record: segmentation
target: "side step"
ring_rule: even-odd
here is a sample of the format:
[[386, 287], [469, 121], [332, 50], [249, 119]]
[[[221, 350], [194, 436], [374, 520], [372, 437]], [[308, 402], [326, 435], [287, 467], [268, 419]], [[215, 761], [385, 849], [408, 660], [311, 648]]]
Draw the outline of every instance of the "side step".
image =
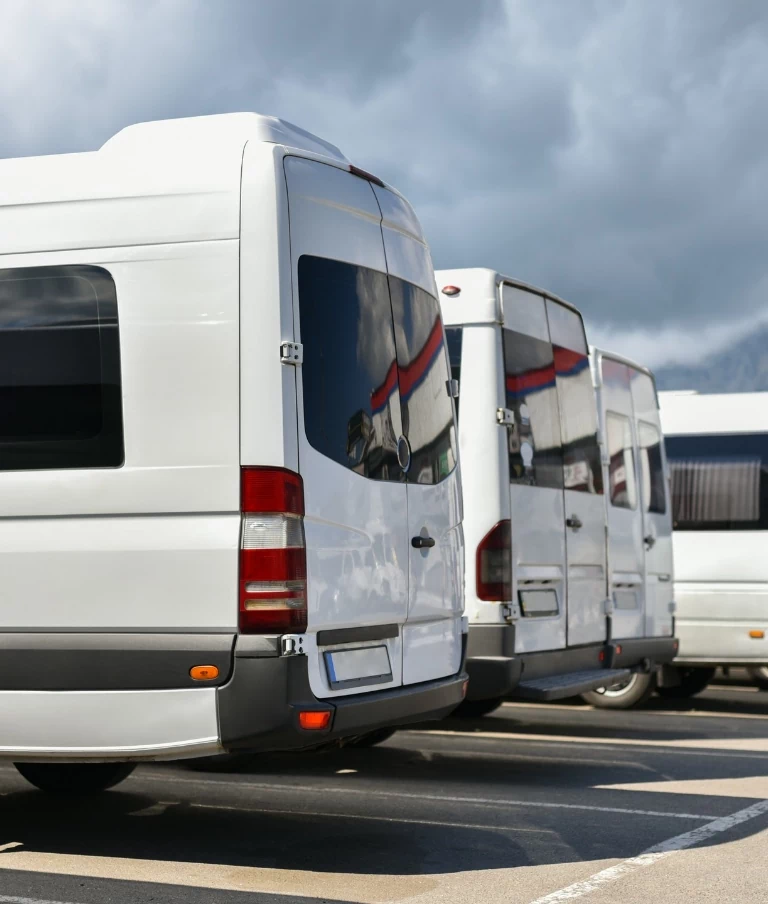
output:
[[609, 686], [627, 680], [631, 674], [630, 669], [607, 669], [603, 668], [579, 671], [552, 676], [522, 680], [513, 691], [513, 697], [545, 702], [574, 696], [600, 687]]

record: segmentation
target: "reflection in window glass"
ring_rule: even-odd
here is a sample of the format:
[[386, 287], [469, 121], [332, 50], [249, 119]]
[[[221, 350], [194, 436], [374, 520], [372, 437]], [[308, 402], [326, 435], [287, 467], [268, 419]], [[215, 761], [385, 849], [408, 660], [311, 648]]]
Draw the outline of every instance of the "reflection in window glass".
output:
[[550, 343], [504, 328], [503, 335], [505, 375], [506, 407], [514, 412], [515, 426], [508, 430], [509, 444], [510, 483], [562, 489], [563, 485], [563, 463], [560, 436], [560, 425], [553, 349]]
[[114, 282], [108, 271], [97, 267], [73, 265], [0, 270], [0, 470], [119, 467], [124, 458], [117, 304]]
[[304, 358], [302, 373], [305, 430], [309, 443], [321, 453], [361, 475], [380, 480], [402, 481], [404, 477], [397, 459], [396, 447], [400, 431], [400, 409], [395, 348], [387, 276], [377, 271], [337, 261], [304, 255], [298, 263], [299, 302]]
[[654, 425], [641, 421], [637, 424], [638, 430], [639, 451], [642, 480], [643, 510], [647, 512], [662, 514], [666, 512], [665, 484], [662, 454], [662, 440], [658, 430]]
[[597, 420], [595, 394], [587, 355], [555, 346], [554, 355], [562, 428], [564, 483], [566, 489], [595, 494], [603, 494], [602, 472], [597, 434]]
[[407, 475], [408, 482], [424, 484], [437, 484], [454, 470], [457, 458], [453, 402], [446, 385], [450, 377], [444, 330], [436, 297], [399, 278], [390, 277], [389, 282], [396, 344], [403, 430], [411, 446], [411, 465]]
[[609, 491], [611, 504], [621, 508], [636, 509], [637, 494], [631, 426], [628, 418], [608, 411], [606, 418], [606, 432], [609, 460]]
[[768, 434], [719, 434], [667, 436], [665, 442], [672, 480], [672, 507], [674, 528], [680, 530], [768, 530]]
[[[461, 373], [461, 360], [463, 340], [463, 327], [446, 327], [445, 330], [451, 373], [451, 378], [457, 380], [460, 385]], [[455, 399], [455, 409], [457, 422], [459, 415], [459, 409], [460, 397]]]

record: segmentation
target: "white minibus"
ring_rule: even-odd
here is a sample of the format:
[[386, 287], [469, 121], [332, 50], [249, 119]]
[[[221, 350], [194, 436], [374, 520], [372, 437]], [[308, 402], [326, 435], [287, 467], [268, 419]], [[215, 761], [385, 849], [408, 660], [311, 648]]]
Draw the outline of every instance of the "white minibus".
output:
[[[625, 621], [618, 619], [619, 634], [612, 630], [614, 603], [607, 587], [605, 482], [609, 472], [602, 456], [596, 404], [583, 321], [577, 309], [553, 295], [487, 269], [442, 270], [436, 273], [454, 379], [460, 380], [459, 441], [464, 491], [467, 613], [470, 620], [467, 667], [471, 678], [467, 698], [460, 711], [471, 716], [491, 712], [507, 695], [532, 700], [552, 700], [630, 682], [633, 670], [649, 671], [675, 654], [669, 621], [642, 623], [642, 631], [623, 632]], [[618, 706], [607, 694], [599, 694], [598, 702]]]
[[648, 661], [646, 667], [634, 670], [629, 678], [583, 695], [588, 702], [607, 708], [627, 708], [645, 701], [656, 690], [664, 694], [671, 679], [657, 667], [670, 661], [675, 652], [674, 625], [672, 526], [668, 465], [665, 458], [655, 381], [651, 370], [613, 352], [592, 347], [591, 358], [604, 456], [604, 497], [606, 514], [608, 587], [612, 608], [610, 623], [611, 637], [627, 650], [637, 647]]
[[137, 124], [117, 133], [98, 152], [0, 161], [0, 754], [42, 789], [101, 790], [125, 777], [136, 761], [315, 746], [449, 713], [465, 693], [462, 514], [452, 385], [429, 250], [414, 212], [399, 193], [348, 162], [337, 148], [283, 121], [252, 113]]
[[714, 675], [716, 667], [747, 667], [759, 681], [764, 666], [768, 665], [768, 393], [700, 394], [693, 392], [661, 392], [661, 410], [667, 453], [671, 468], [674, 529], [675, 594], [680, 652], [673, 664], [679, 683], [664, 690], [667, 695], [690, 696], [704, 689]]

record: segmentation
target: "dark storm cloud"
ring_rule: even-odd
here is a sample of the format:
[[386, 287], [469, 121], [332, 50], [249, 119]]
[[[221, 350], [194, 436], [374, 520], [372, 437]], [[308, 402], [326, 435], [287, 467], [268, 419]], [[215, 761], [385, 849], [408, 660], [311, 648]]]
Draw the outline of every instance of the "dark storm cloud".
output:
[[768, 233], [768, 12], [762, 0], [361, 0], [257, 0], [130, 0], [0, 0], [7, 27], [0, 36], [0, 155], [42, 153], [94, 148], [124, 124], [143, 119], [250, 108], [286, 117], [340, 145], [350, 158], [401, 188], [420, 213], [438, 266], [487, 265], [550, 288], [582, 306], [596, 335], [649, 359], [691, 358], [763, 316], [768, 290], [765, 238]]

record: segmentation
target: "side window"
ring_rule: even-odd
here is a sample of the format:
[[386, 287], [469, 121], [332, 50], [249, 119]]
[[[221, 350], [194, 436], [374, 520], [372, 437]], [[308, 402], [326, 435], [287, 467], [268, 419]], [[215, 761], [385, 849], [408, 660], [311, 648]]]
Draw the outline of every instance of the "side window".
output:
[[560, 436], [560, 428], [553, 349], [549, 342], [505, 328], [503, 332], [506, 407], [514, 412], [515, 424], [509, 431], [509, 461], [510, 483], [563, 489], [563, 464]]
[[665, 443], [672, 481], [672, 509], [674, 530], [747, 531], [768, 529], [768, 433], [724, 434], [666, 436]]
[[627, 417], [609, 411], [606, 416], [606, 435], [609, 459], [609, 490], [611, 504], [617, 508], [635, 509], [637, 504], [637, 495], [632, 435], [630, 422]]
[[120, 467], [124, 458], [119, 341], [116, 293], [111, 275], [103, 268], [79, 265], [0, 270], [0, 470], [24, 470]]
[[639, 446], [640, 464], [642, 475], [643, 499], [643, 511], [653, 513], [664, 514], [666, 510], [665, 485], [662, 454], [662, 440], [659, 430], [653, 425], [640, 420], [637, 425]]
[[[446, 327], [445, 330], [451, 373], [451, 378], [460, 382], [461, 376], [461, 360], [463, 340], [463, 327]], [[460, 398], [455, 399], [455, 407], [457, 422], [459, 415], [459, 408]]]
[[597, 417], [596, 404], [583, 325], [580, 315], [574, 311], [548, 299], [547, 313], [554, 354], [554, 361], [562, 431], [564, 482], [565, 489], [595, 494], [603, 494], [602, 472], [597, 432]]
[[400, 406], [394, 338], [387, 275], [377, 271], [338, 261], [305, 255], [298, 262], [298, 282], [301, 331], [305, 352], [302, 374], [305, 428], [308, 441], [319, 452], [359, 474], [374, 479], [400, 481], [404, 478], [397, 460], [396, 445], [400, 430]]
[[396, 343], [403, 432], [407, 437], [411, 448], [411, 464], [407, 476], [409, 483], [436, 484], [450, 474], [456, 466], [457, 456], [453, 403], [446, 387], [450, 374], [444, 330], [437, 301], [433, 296], [412, 284], [391, 276], [389, 282]]

